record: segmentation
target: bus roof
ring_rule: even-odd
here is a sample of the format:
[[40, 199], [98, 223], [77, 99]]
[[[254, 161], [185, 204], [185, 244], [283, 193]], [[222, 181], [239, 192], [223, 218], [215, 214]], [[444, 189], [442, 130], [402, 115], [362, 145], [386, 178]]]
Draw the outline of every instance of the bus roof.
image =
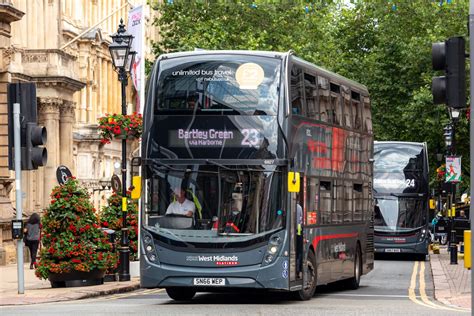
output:
[[426, 142], [417, 142], [399, 141], [374, 141], [374, 144], [404, 144], [415, 145], [426, 146]]
[[159, 55], [160, 58], [172, 58], [179, 57], [207, 55], [224, 54], [247, 55], [267, 57], [278, 58], [282, 59], [286, 56], [288, 56], [288, 52], [283, 53], [281, 52], [262, 51], [244, 50], [205, 50], [197, 49], [199, 50], [170, 53]]
[[366, 86], [357, 82], [337, 74], [303, 59], [299, 58], [294, 55], [293, 56], [291, 51], [287, 52], [260, 51], [252, 50], [212, 50], [196, 49], [198, 50], [170, 53], [159, 55], [159, 59], [168, 58], [172, 58], [192, 56], [212, 55], [219, 54], [228, 54], [243, 55], [258, 56], [283, 59], [290, 55], [299, 63], [304, 65], [307, 67], [315, 69], [319, 72], [324, 74], [334, 79], [340, 83], [345, 83], [348, 85], [356, 87], [368, 95], [368, 90]]

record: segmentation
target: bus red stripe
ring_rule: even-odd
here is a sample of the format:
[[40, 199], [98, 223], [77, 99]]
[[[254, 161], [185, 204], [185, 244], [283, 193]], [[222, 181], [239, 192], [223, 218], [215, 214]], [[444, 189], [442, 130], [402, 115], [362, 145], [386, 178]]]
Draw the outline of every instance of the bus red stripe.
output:
[[329, 235], [317, 236], [313, 239], [312, 244], [315, 251], [316, 251], [318, 243], [322, 240], [332, 239], [343, 238], [348, 238], [357, 237], [358, 235], [358, 233], [348, 233], [344, 234], [335, 234]]

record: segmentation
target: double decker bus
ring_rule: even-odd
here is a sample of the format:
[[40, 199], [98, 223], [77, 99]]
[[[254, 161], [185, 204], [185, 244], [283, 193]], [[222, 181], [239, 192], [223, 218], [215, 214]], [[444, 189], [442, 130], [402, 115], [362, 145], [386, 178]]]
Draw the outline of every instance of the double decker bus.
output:
[[164, 288], [173, 300], [191, 300], [196, 292], [235, 289], [267, 289], [294, 292], [297, 299], [306, 300], [313, 296], [317, 285], [343, 280], [352, 288], [358, 288], [361, 276], [373, 269], [373, 237], [372, 171], [373, 139], [369, 95], [366, 87], [297, 58], [291, 53], [244, 51], [194, 51], [161, 55], [155, 63], [147, 87], [141, 154], [142, 188], [141, 213], [141, 288]]
[[375, 209], [374, 213], [375, 237], [375, 253], [404, 253], [413, 254], [423, 261], [428, 253], [429, 237], [429, 169], [427, 147], [426, 143], [387, 141], [375, 141], [374, 146], [374, 187]]

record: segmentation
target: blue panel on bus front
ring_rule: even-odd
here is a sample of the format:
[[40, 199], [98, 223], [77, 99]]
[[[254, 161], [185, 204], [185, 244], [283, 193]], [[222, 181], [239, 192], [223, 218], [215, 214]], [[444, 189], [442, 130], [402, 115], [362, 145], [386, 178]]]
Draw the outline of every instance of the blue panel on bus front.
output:
[[261, 265], [267, 246], [265, 246], [248, 251], [240, 252], [228, 252], [224, 251], [220, 252], [209, 252], [203, 251], [198, 253], [194, 252], [176, 251], [158, 246], [157, 247], [159, 262], [171, 265], [194, 267], [227, 267], [238, 266]]
[[160, 115], [154, 117], [150, 132], [156, 142], [149, 142], [148, 158], [158, 158], [173, 159], [177, 158], [200, 159], [204, 158], [235, 159], [271, 159], [278, 158], [278, 128], [276, 116], [227, 115]]

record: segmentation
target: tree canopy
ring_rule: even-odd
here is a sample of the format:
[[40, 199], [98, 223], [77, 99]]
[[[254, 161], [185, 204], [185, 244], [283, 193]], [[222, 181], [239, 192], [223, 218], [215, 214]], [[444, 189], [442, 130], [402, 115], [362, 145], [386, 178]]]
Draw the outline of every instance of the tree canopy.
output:
[[[375, 139], [428, 142], [433, 179], [437, 163], [435, 156], [437, 152], [445, 153], [443, 128], [449, 121], [447, 106], [433, 104], [431, 92], [431, 78], [440, 74], [432, 71], [431, 58], [431, 44], [455, 36], [467, 37], [468, 0], [407, 1], [339, 0], [292, 1], [175, 1], [169, 0], [162, 3], [155, 3], [152, 8], [158, 11], [158, 17], [154, 22], [160, 33], [160, 40], [153, 45], [156, 56], [165, 52], [193, 50], [194, 48], [287, 51], [291, 49], [299, 56], [320, 66], [366, 85], [371, 93]], [[464, 191], [469, 184], [469, 129], [466, 117], [463, 113], [456, 127], [456, 153], [463, 156], [463, 183], [460, 189]]]

